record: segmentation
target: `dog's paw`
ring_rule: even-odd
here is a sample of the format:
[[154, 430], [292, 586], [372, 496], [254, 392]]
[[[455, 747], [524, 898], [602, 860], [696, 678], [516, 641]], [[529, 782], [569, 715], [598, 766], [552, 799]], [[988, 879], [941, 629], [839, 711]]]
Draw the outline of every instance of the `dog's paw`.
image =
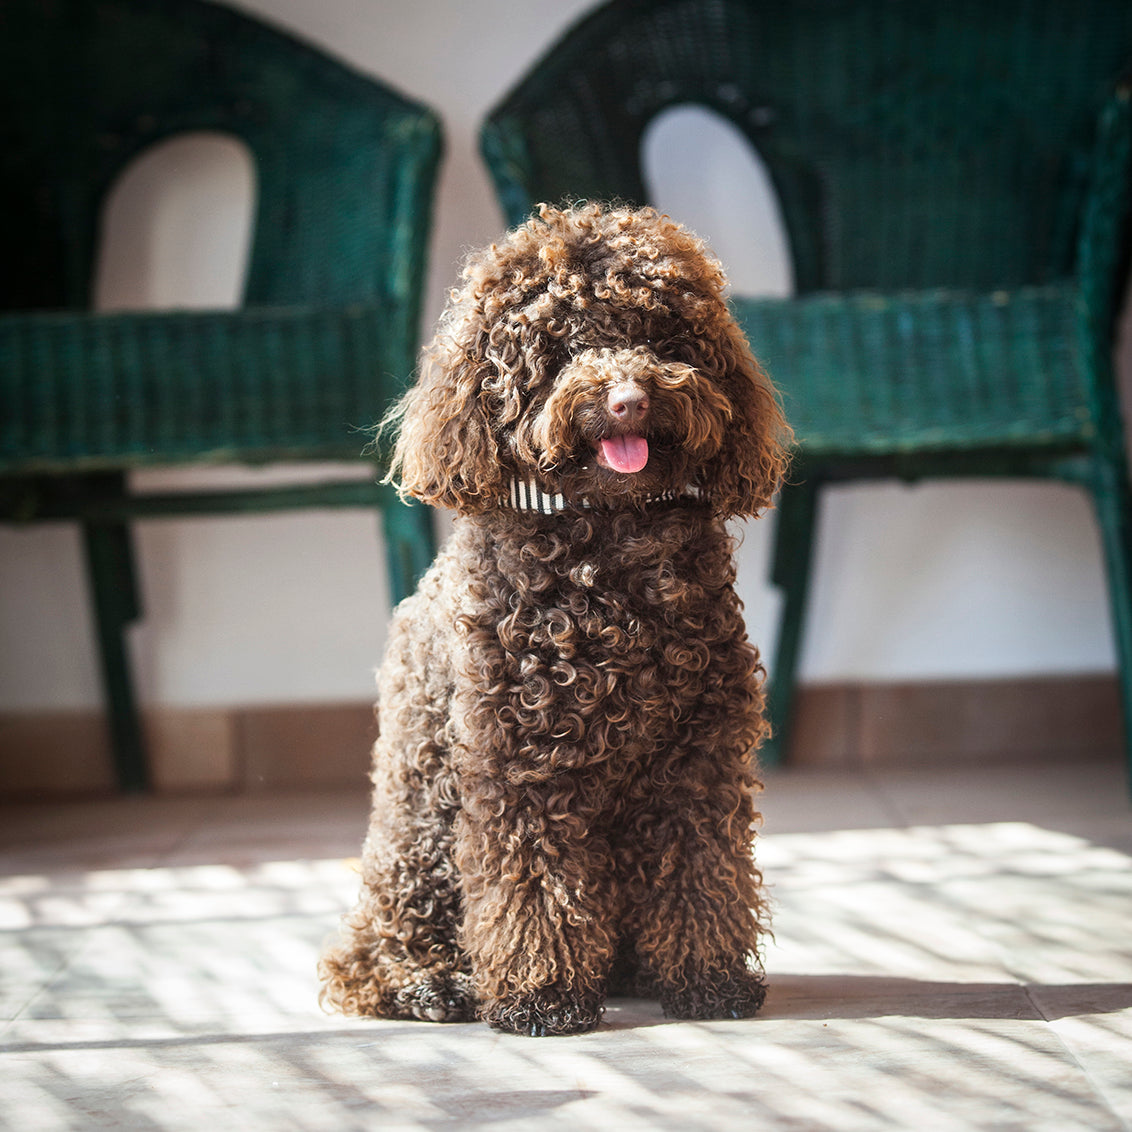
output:
[[596, 994], [578, 994], [555, 988], [546, 988], [536, 992], [500, 1000], [484, 1008], [481, 1015], [492, 1027], [500, 1031], [534, 1037], [576, 1034], [592, 1031], [600, 1023], [603, 1012], [602, 997]]
[[470, 977], [457, 974], [449, 976], [435, 976], [399, 989], [395, 992], [393, 1002], [396, 1017], [443, 1023], [468, 1022], [476, 1019], [476, 1007]]
[[749, 1018], [755, 1016], [763, 1005], [766, 995], [766, 987], [761, 975], [746, 971], [721, 974], [696, 982], [674, 987], [661, 988], [660, 997], [662, 1008], [668, 1017], [686, 1020], [711, 1020]]

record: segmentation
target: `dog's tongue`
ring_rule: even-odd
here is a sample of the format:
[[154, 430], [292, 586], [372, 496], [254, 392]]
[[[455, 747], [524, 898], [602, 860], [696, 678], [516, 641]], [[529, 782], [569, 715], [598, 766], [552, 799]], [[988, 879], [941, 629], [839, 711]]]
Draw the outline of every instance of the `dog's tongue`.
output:
[[649, 458], [648, 442], [643, 436], [626, 435], [604, 439], [600, 442], [602, 457], [607, 466], [618, 472], [627, 474], [638, 472], [646, 466]]

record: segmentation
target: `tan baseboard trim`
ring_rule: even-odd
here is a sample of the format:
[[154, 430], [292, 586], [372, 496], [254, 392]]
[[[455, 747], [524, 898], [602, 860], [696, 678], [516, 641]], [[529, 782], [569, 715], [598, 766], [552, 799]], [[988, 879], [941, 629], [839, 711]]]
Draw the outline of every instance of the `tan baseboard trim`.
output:
[[[799, 688], [789, 763], [796, 766], [945, 765], [966, 760], [994, 761], [1119, 756], [1123, 750], [1123, 733], [1116, 678], [1108, 675], [952, 682], [811, 685]], [[369, 703], [201, 708], [158, 707], [145, 711], [145, 724], [154, 789], [159, 793], [211, 792], [248, 793], [364, 785], [376, 726]], [[0, 712], [0, 799], [111, 793], [115, 788], [108, 733], [102, 713], [93, 711]]]
[[958, 761], [996, 761], [1120, 757], [1124, 750], [1124, 734], [1116, 675], [1086, 675], [965, 681], [811, 685], [799, 687], [787, 762], [795, 766], [944, 765]]
[[[371, 703], [201, 708], [155, 707], [143, 713], [153, 790], [165, 794], [196, 792], [249, 793], [354, 785], [364, 788], [376, 727]], [[108, 729], [101, 711], [0, 712], [0, 798], [114, 793], [115, 783]]]

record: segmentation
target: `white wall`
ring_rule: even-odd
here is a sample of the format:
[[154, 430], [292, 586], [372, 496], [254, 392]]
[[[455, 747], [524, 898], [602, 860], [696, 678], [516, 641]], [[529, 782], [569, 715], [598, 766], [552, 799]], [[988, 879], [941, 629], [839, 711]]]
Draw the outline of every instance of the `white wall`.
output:
[[[1114, 664], [1098, 543], [1084, 496], [1054, 485], [968, 484], [855, 486], [831, 492], [822, 515], [812, 611], [802, 664], [804, 678], [860, 680], [1100, 671]], [[133, 638], [143, 699], [176, 705], [347, 700], [369, 697], [387, 620], [387, 589], [375, 516], [348, 511], [141, 523], [137, 528], [148, 617]], [[433, 321], [465, 250], [497, 236], [502, 223], [475, 145], [482, 115], [558, 33], [591, 5], [591, 0], [478, 0], [473, 5], [447, 0], [244, 0], [243, 7], [285, 26], [439, 110], [448, 139], [432, 243], [426, 318]], [[254, 175], [241, 149], [225, 139], [195, 139], [168, 146], [131, 170], [108, 212], [108, 242], [98, 279], [103, 307], [231, 304], [238, 291]], [[75, 531], [55, 526], [0, 531], [0, 709], [91, 706], [100, 700]], [[790, 283], [781, 236], [757, 168], [722, 125], [678, 110], [652, 131], [646, 157], [660, 205], [710, 239], [742, 292], [786, 293]], [[741, 586], [752, 634], [769, 651], [775, 635], [777, 595], [765, 584], [770, 518], [748, 526], [741, 553]], [[223, 470], [155, 471], [136, 477], [142, 487], [293, 476], [293, 470]]]

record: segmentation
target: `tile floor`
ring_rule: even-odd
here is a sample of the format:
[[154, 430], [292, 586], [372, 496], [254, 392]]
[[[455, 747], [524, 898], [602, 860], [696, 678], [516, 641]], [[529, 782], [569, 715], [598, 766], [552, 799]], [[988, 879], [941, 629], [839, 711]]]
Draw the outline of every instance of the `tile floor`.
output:
[[772, 989], [762, 1016], [746, 1022], [672, 1023], [649, 1001], [613, 1000], [600, 1031], [580, 1037], [539, 1040], [500, 1035], [483, 1026], [342, 1020], [319, 1013], [313, 972], [316, 953], [353, 897], [356, 880], [346, 859], [357, 853], [365, 818], [364, 794], [126, 800], [0, 807], [0, 1126], [19, 1130], [92, 1129], [625, 1129], [734, 1130], [1009, 1129], [1101, 1132], [1132, 1128], [1132, 813], [1122, 769], [1112, 763], [1067, 760], [1065, 764], [849, 773], [780, 771], [769, 776], [759, 857], [777, 901], [776, 938], [766, 957]]

